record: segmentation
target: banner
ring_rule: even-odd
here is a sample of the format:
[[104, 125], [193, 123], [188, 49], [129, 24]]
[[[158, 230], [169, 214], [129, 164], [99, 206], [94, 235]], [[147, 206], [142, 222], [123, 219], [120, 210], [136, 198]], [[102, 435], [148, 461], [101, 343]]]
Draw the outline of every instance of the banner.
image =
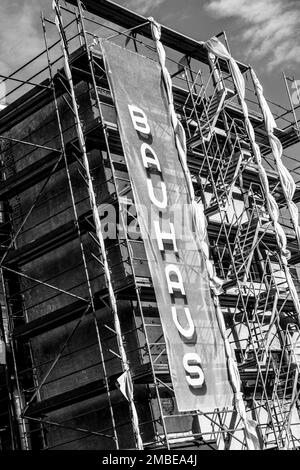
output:
[[151, 60], [103, 40], [101, 44], [107, 74], [117, 111], [119, 129], [135, 202], [140, 230], [144, 243], [165, 339], [171, 378], [179, 411], [211, 411], [216, 407], [221, 408], [232, 404], [232, 390], [228, 378], [224, 346], [215, 315], [215, 308], [210, 295], [209, 282], [204, 256], [199, 251], [192, 224], [192, 211], [185, 176], [175, 147], [174, 134], [169, 117], [166, 93], [163, 84], [159, 65]]

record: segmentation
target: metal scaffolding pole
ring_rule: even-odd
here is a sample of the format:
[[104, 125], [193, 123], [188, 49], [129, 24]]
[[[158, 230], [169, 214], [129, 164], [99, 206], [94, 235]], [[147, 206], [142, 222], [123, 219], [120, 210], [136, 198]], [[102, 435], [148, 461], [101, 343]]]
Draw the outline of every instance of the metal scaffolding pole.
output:
[[86, 151], [85, 141], [81, 125], [78, 109], [69, 62], [68, 46], [63, 31], [63, 25], [59, 6], [54, 0], [53, 5], [56, 17], [55, 20], [61, 39], [61, 44], [65, 61], [65, 71], [69, 85], [73, 105], [73, 109], [80, 150], [81, 151], [87, 179], [88, 191], [93, 214], [93, 218], [95, 225], [97, 238], [101, 249], [101, 253], [110, 301], [111, 307], [114, 317], [115, 328], [123, 370], [123, 375], [121, 380], [125, 382], [125, 386], [129, 392], [126, 398], [129, 402], [131, 410], [133, 430], [136, 442], [137, 448], [142, 450], [143, 446], [139, 428], [138, 418], [133, 398], [133, 383], [126, 352], [123, 343], [121, 330], [117, 307], [117, 303], [111, 280], [111, 276], [107, 259], [100, 218], [98, 210], [89, 167], [89, 163]]

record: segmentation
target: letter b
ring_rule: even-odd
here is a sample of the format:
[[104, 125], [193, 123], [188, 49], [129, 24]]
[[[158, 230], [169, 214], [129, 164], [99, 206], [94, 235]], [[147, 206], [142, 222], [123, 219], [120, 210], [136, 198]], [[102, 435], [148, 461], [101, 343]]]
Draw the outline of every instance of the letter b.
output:
[[137, 106], [133, 105], [128, 105], [129, 110], [132, 122], [135, 129], [137, 131], [144, 134], [150, 134], [151, 132], [150, 127], [148, 123], [146, 114], [139, 108]]

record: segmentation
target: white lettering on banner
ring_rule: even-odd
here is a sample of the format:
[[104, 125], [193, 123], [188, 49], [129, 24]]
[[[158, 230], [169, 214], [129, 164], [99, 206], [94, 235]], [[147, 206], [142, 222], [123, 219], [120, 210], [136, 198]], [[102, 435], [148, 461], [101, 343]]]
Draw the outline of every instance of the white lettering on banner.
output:
[[144, 134], [150, 134], [150, 127], [148, 123], [147, 118], [144, 112], [139, 108], [133, 105], [128, 105], [129, 110], [130, 114], [135, 130]]
[[[193, 321], [191, 313], [189, 309], [180, 268], [177, 264], [166, 263], [165, 270], [165, 275], [169, 293], [173, 304], [170, 312], [181, 341], [187, 341], [191, 346], [196, 343], [195, 325]], [[168, 206], [168, 199], [167, 188], [163, 178], [159, 158], [149, 144], [142, 142], [140, 151], [143, 164], [146, 170], [147, 182], [147, 188], [150, 200], [158, 208], [164, 211]], [[186, 381], [191, 388], [199, 389], [203, 386], [205, 379], [201, 366], [201, 360], [199, 356], [196, 352], [189, 352], [184, 354], [182, 362], [186, 375]], [[160, 220], [154, 220], [154, 229], [159, 249], [163, 257], [167, 250], [169, 254], [174, 253], [174, 260], [177, 260], [176, 254], [178, 251], [174, 224], [167, 220], [169, 231], [164, 231], [160, 229]], [[146, 135], [151, 136], [151, 129], [146, 115], [144, 111], [135, 105], [128, 105], [129, 111], [134, 128], [137, 132]], [[158, 200], [154, 193], [152, 177], [161, 177], [160, 185], [161, 187], [161, 196], [162, 200]], [[179, 320], [179, 316], [185, 318], [184, 322]]]
[[171, 308], [173, 321], [181, 335], [190, 340], [193, 338], [195, 331], [195, 326], [192, 319], [189, 308], [185, 307], [184, 306], [184, 310], [187, 320], [188, 324], [188, 328], [183, 328], [179, 322], [178, 319], [178, 315], [177, 310], [175, 306], [172, 306]]
[[[178, 267], [172, 264], [170, 264], [165, 267], [165, 270], [166, 278], [168, 286], [168, 290], [170, 294], [173, 294], [175, 289], [180, 291], [183, 296], [185, 296], [185, 292], [182, 278], [181, 273]], [[173, 280], [171, 280], [171, 274], [173, 274]], [[176, 276], [176, 280], [174, 280], [174, 275]]]
[[156, 238], [158, 242], [158, 246], [160, 251], [165, 251], [164, 244], [163, 246], [163, 241], [169, 241], [169, 244], [172, 240], [173, 246], [173, 250], [176, 254], [178, 252], [176, 240], [175, 228], [173, 223], [169, 222], [170, 230], [170, 232], [162, 232], [160, 229], [160, 225], [158, 221], [154, 221], [154, 226]]
[[195, 388], [201, 388], [204, 382], [204, 375], [200, 365], [200, 358], [198, 354], [196, 353], [186, 353], [184, 356], [183, 361], [183, 365], [186, 371], [189, 375], [186, 376], [186, 379], [190, 386], [194, 387]]
[[[143, 143], [141, 147], [141, 153], [143, 161], [144, 166], [147, 168], [149, 167], [149, 163], [156, 166], [158, 171], [161, 172], [161, 169], [159, 160], [156, 154], [149, 144]], [[150, 157], [149, 155], [150, 152]]]
[[152, 180], [151, 179], [147, 179], [147, 187], [150, 198], [153, 204], [155, 204], [157, 207], [161, 209], [165, 209], [167, 206], [167, 191], [165, 183], [162, 180], [161, 184], [161, 187], [163, 199], [162, 201], [159, 201], [156, 197], [154, 193], [154, 189], [153, 187]]

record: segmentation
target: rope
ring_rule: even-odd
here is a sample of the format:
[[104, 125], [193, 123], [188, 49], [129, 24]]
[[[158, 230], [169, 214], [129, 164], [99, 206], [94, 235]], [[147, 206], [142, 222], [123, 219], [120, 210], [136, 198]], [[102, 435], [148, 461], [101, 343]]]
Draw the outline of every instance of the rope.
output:
[[199, 247], [204, 255], [216, 312], [218, 324], [224, 344], [228, 370], [230, 381], [234, 394], [234, 401], [236, 409], [241, 417], [245, 427], [245, 435], [248, 448], [251, 449], [259, 448], [258, 441], [255, 429], [255, 422], [248, 420], [240, 387], [240, 380], [238, 368], [226, 333], [226, 328], [218, 297], [222, 290], [222, 282], [215, 274], [214, 266], [209, 258], [209, 250], [207, 242], [206, 220], [203, 212], [200, 208], [200, 205], [196, 203], [192, 181], [187, 164], [186, 137], [183, 127], [177, 117], [174, 106], [172, 88], [172, 81], [169, 73], [166, 67], [166, 55], [162, 44], [160, 40], [161, 36], [161, 30], [160, 25], [152, 18], [148, 18], [151, 25], [152, 36], [155, 41], [158, 57], [162, 72], [163, 79], [167, 95], [169, 112], [179, 158], [183, 169], [187, 185], [191, 206], [199, 243]]
[[[236, 62], [229, 53], [223, 44], [215, 37], [206, 42], [207, 50], [218, 57], [228, 61], [230, 69], [245, 119], [245, 126], [259, 172], [260, 179], [265, 196], [268, 212], [273, 223], [275, 235], [280, 252], [280, 257], [284, 270], [286, 279], [298, 318], [300, 319], [300, 304], [296, 288], [288, 267], [288, 260], [290, 253], [287, 249], [287, 242], [285, 233], [279, 222], [279, 209], [277, 203], [270, 190], [267, 174], [263, 166], [260, 149], [255, 139], [255, 133], [251, 122], [249, 118], [249, 113], [247, 104], [245, 98], [245, 83], [244, 78]], [[289, 199], [293, 193], [293, 186], [288, 178], [285, 188]], [[271, 126], [274, 120], [269, 117]], [[274, 149], [277, 144], [273, 139]], [[280, 165], [283, 176], [283, 165]], [[277, 158], [278, 164], [281, 158]]]
[[[267, 102], [263, 94], [263, 88], [254, 71], [251, 67], [251, 73], [255, 89], [263, 116], [265, 125], [268, 135], [269, 141], [274, 158], [281, 185], [290, 215], [296, 236], [299, 248], [300, 248], [300, 232], [298, 208], [293, 201], [294, 194], [296, 189], [296, 186], [292, 176], [281, 160], [283, 152], [281, 141], [274, 135], [274, 129], [277, 125]], [[299, 305], [296, 300], [296, 309], [298, 314], [298, 318], [300, 321], [299, 312]], [[292, 289], [291, 293], [293, 297], [296, 295], [298, 301], [298, 296]]]
[[[245, 119], [245, 126], [259, 172], [260, 179], [265, 196], [268, 212], [273, 223], [276, 238], [280, 251], [280, 257], [284, 270], [287, 282], [298, 317], [300, 319], [300, 305], [296, 288], [288, 267], [288, 259], [290, 254], [287, 248], [287, 242], [285, 233], [279, 222], [279, 209], [275, 199], [271, 193], [268, 180], [267, 174], [262, 164], [262, 159], [260, 149], [255, 139], [255, 135], [253, 127], [249, 118], [249, 113], [245, 97], [245, 85], [244, 78], [236, 62], [229, 53], [223, 44], [215, 37], [206, 42], [207, 49], [216, 56], [228, 61], [230, 69]], [[268, 128], [267, 127], [271, 147], [273, 151], [284, 193], [288, 201], [289, 206], [293, 219], [294, 226], [297, 225], [297, 237], [299, 233], [298, 228], [298, 213], [296, 218], [295, 207], [293, 207], [292, 198], [295, 190], [293, 181], [281, 161], [282, 147], [278, 139], [274, 136], [273, 131], [275, 124], [274, 119], [262, 94], [262, 88], [255, 75], [252, 74], [258, 94], [258, 97], [264, 113]]]
[[274, 134], [274, 129], [277, 125], [267, 102], [263, 94], [263, 88], [256, 75], [255, 71], [251, 67], [251, 73], [256, 93], [264, 119], [265, 126], [268, 134], [269, 141], [276, 165], [282, 188], [291, 216], [299, 247], [300, 247], [300, 227], [298, 223], [298, 210], [296, 205], [293, 201], [293, 197], [295, 192], [296, 186], [294, 181], [290, 173], [283, 163], [282, 158], [283, 151], [281, 142]]
[[151, 25], [152, 35], [155, 42], [164, 81], [168, 102], [169, 113], [175, 137], [175, 142], [179, 157], [182, 166], [186, 181], [189, 195], [195, 220], [197, 221], [196, 228], [198, 232], [198, 242], [205, 257], [206, 266], [209, 276], [211, 289], [217, 294], [222, 293], [222, 285], [223, 281], [216, 276], [213, 264], [212, 263], [209, 258], [209, 248], [206, 240], [207, 236], [206, 231], [206, 220], [203, 212], [195, 200], [193, 185], [187, 163], [187, 158], [186, 139], [185, 132], [182, 125], [178, 119], [175, 111], [172, 90], [172, 81], [169, 73], [166, 67], [166, 55], [162, 44], [160, 41], [160, 25], [154, 21], [152, 17], [148, 18]]

